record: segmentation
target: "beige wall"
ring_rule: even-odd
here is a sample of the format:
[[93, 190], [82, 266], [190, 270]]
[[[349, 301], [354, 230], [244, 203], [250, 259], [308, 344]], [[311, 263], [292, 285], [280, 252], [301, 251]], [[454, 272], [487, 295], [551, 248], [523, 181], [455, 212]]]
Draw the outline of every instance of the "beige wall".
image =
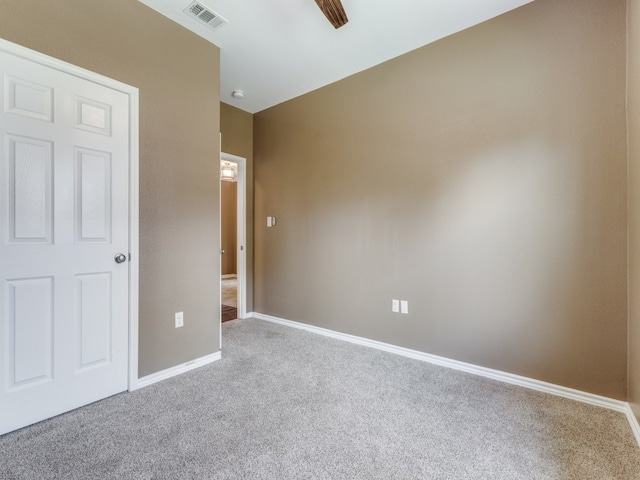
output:
[[[219, 350], [219, 302], [212, 292], [219, 291], [218, 224], [218, 189], [219, 73], [219, 49], [136, 1], [126, 0], [3, 0], [0, 18], [0, 37], [140, 88], [140, 272], [139, 375], [143, 376], [214, 352]], [[173, 327], [175, 311], [185, 311], [185, 325], [181, 330]]]
[[254, 173], [253, 150], [253, 131], [254, 115], [224, 103], [220, 103], [220, 128], [222, 140], [222, 151], [231, 154], [245, 158], [247, 167], [246, 204], [246, 262], [247, 312], [253, 311], [253, 283], [254, 261], [253, 255], [254, 247], [254, 218], [253, 214], [254, 192], [253, 177]]
[[628, 121], [629, 211], [629, 384], [628, 399], [636, 415], [640, 421], [640, 242], [640, 0], [627, 0], [628, 16]]
[[237, 247], [237, 182], [221, 181], [221, 247], [225, 252], [221, 259], [221, 271], [222, 275], [233, 274], [237, 274], [237, 257], [236, 253]]
[[[621, 0], [538, 0], [515, 11], [354, 76], [255, 115], [255, 311], [336, 330], [616, 398], [626, 399], [627, 338], [626, 287], [625, 1]], [[410, 315], [391, 314], [391, 298], [408, 299]], [[268, 215], [278, 216], [278, 226], [267, 230], [263, 220]]]

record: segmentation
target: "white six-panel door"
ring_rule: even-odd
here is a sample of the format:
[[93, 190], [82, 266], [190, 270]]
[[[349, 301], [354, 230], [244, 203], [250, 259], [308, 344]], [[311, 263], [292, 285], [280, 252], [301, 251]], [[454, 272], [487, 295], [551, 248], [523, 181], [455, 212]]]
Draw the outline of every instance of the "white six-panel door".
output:
[[[129, 203], [129, 100], [126, 94], [61, 71], [0, 51], [0, 427], [1, 434], [126, 390], [128, 381]], [[125, 254], [125, 262], [115, 263], [115, 255]]]

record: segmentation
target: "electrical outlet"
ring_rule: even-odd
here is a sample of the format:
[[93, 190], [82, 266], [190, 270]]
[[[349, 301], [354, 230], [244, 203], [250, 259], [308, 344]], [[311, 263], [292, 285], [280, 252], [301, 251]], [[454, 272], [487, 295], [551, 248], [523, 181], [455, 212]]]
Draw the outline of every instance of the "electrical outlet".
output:
[[400, 301], [397, 299], [392, 299], [392, 312], [397, 313], [399, 313], [400, 309]]
[[399, 303], [401, 303], [401, 308], [400, 310], [402, 314], [408, 314], [408, 301], [404, 300], [403, 300]]
[[175, 315], [175, 328], [178, 328], [183, 327], [184, 323], [184, 316], [183, 312], [176, 312]]

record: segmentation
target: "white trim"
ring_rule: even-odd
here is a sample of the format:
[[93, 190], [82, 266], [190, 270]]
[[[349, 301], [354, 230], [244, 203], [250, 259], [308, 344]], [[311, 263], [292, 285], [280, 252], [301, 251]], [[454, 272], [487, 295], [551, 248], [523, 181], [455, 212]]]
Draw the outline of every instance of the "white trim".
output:
[[129, 151], [129, 250], [131, 257], [129, 264], [129, 341], [128, 390], [134, 390], [138, 381], [138, 338], [139, 266], [139, 120], [139, 92], [137, 88], [108, 77], [96, 73], [0, 38], [0, 50], [7, 53], [106, 87], [121, 92], [129, 97], [130, 126]]
[[139, 379], [137, 383], [137, 388], [143, 388], [153, 384], [170, 378], [187, 372], [194, 369], [201, 367], [221, 359], [221, 350], [212, 354], [207, 355], [183, 364], [172, 367], [146, 376]]
[[137, 389], [138, 380], [139, 310], [139, 89], [131, 87], [132, 91], [129, 95], [130, 121], [130, 177], [129, 200], [129, 253], [130, 257], [129, 268], [129, 377], [128, 386], [129, 392]]
[[637, 442], [640, 446], [640, 425], [637, 418], [634, 413], [629, 403], [627, 402], [625, 412], [628, 420]]
[[246, 158], [223, 152], [221, 152], [220, 157], [221, 161], [228, 161], [238, 164], [237, 199], [237, 215], [236, 220], [237, 226], [237, 266], [238, 290], [237, 297], [238, 313], [238, 318], [247, 318], [246, 305], [246, 287], [247, 283], [246, 266], [246, 182]]
[[[218, 228], [219, 236], [218, 240], [219, 248], [219, 253], [222, 246], [222, 201], [221, 168], [220, 161], [217, 162], [218, 180], [218, 203], [219, 207], [218, 214]], [[219, 306], [217, 314], [218, 316], [218, 323], [219, 339], [218, 348], [222, 350], [222, 287], [221, 283], [222, 261], [221, 253], [218, 256], [219, 264], [218, 272], [219, 284]], [[222, 134], [220, 131], [219, 136], [219, 141], [218, 145], [219, 149], [218, 153], [218, 157], [221, 158], [222, 150], [221, 152], [222, 144]]]
[[[340, 340], [368, 347], [414, 359], [508, 383], [593, 405], [628, 414], [629, 409], [627, 402], [617, 400], [529, 378], [450, 359], [377, 341], [338, 332], [318, 327], [259, 313], [252, 312], [250, 315], [254, 318], [307, 331]], [[639, 434], [634, 431], [637, 439]]]

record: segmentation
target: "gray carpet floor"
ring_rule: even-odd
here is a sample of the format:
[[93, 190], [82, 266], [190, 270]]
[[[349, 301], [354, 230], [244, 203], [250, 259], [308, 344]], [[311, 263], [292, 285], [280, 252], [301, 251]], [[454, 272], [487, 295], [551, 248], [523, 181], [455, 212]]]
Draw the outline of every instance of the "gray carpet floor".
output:
[[75, 411], [0, 437], [0, 476], [1, 480], [90, 479], [461, 479], [640, 479], [640, 452], [626, 419], [622, 414], [297, 330], [250, 319], [223, 323], [223, 360], [140, 390], [112, 397]]

